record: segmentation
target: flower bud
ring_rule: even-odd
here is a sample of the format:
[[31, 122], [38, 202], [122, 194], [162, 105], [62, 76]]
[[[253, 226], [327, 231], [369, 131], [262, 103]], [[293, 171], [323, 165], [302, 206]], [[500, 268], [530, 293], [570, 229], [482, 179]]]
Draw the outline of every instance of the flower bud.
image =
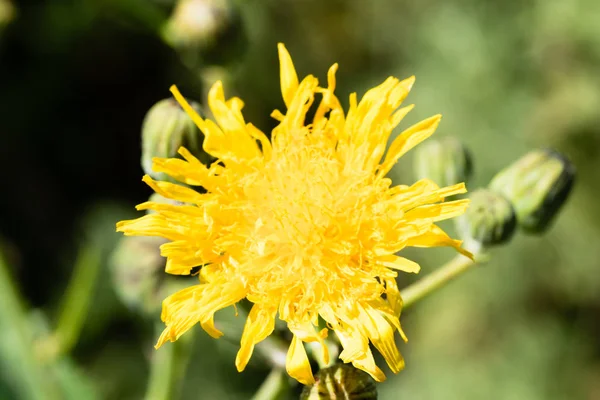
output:
[[[165, 41], [176, 49], [184, 52], [191, 62], [206, 61], [211, 64], [221, 64], [227, 61], [229, 51], [244, 48], [240, 44], [244, 41], [245, 37], [243, 33], [241, 18], [231, 0], [179, 0], [163, 31], [163, 37]], [[226, 46], [222, 46], [225, 42]]]
[[[142, 128], [142, 153], [141, 164], [144, 172], [156, 179], [163, 180], [170, 180], [165, 174], [157, 173], [152, 170], [152, 157], [159, 157], [169, 158], [176, 157], [179, 147], [184, 146], [193, 154], [197, 155], [201, 152], [203, 136], [194, 123], [174, 99], [166, 99], [158, 102], [146, 113]], [[200, 108], [197, 103], [191, 102], [192, 107], [199, 112]]]
[[571, 190], [575, 176], [575, 169], [572, 163], [561, 154], [553, 150], [533, 150], [497, 174], [490, 183], [489, 188], [494, 191], [503, 195], [510, 200], [515, 210], [519, 226], [525, 231], [531, 233], [540, 233], [546, 230], [566, 200]]
[[448, 186], [467, 181], [471, 174], [472, 168], [471, 156], [465, 146], [457, 139], [453, 137], [446, 137], [438, 140], [429, 139], [415, 149], [414, 162], [414, 172], [417, 179], [428, 178], [435, 182], [441, 186]]
[[160, 308], [162, 297], [158, 290], [159, 283], [165, 266], [165, 259], [160, 256], [159, 246], [164, 243], [166, 239], [152, 237], [123, 236], [118, 244], [111, 258], [111, 267], [115, 291], [120, 299], [126, 306], [144, 313], [151, 313], [156, 311]]
[[317, 374], [314, 385], [305, 386], [300, 398], [302, 400], [342, 399], [357, 400], [373, 400], [377, 399], [377, 392], [375, 382], [371, 376], [365, 372], [355, 368], [349, 364], [335, 364], [337, 365], [322, 369]]
[[503, 196], [486, 189], [478, 189], [470, 194], [470, 204], [465, 213], [454, 220], [458, 231], [466, 242], [467, 246], [472, 245], [487, 247], [504, 243], [508, 241], [514, 234], [516, 227], [516, 218], [514, 210], [510, 202]]
[[0, 30], [7, 25], [15, 18], [16, 14], [16, 10], [14, 6], [10, 0], [0, 0]]

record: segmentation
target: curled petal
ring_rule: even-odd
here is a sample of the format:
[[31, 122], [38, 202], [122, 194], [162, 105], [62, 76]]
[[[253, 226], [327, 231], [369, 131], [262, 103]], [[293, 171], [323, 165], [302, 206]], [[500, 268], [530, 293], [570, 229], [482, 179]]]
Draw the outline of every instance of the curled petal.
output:
[[246, 294], [243, 284], [237, 280], [232, 282], [220, 282], [196, 285], [179, 291], [164, 300], [161, 317], [166, 326], [155, 347], [159, 347], [167, 341], [175, 341], [195, 324], [200, 322], [203, 327], [208, 327], [210, 334], [219, 334], [212, 323], [214, 312], [234, 304], [244, 298]]
[[314, 384], [314, 378], [306, 352], [302, 342], [296, 335], [294, 335], [287, 354], [286, 361], [286, 370], [290, 376], [305, 385], [309, 385]]
[[289, 323], [288, 326], [291, 332], [301, 340], [304, 342], [319, 342], [322, 350], [322, 358], [326, 364], [330, 363], [329, 362], [329, 350], [324, 340], [327, 336], [328, 330], [323, 328], [321, 331], [317, 332], [315, 328], [311, 322], [307, 321], [303, 323]]
[[398, 350], [394, 340], [394, 327], [382, 316], [378, 310], [369, 307], [361, 309], [360, 321], [372, 343], [384, 357], [390, 368], [395, 374], [404, 368], [404, 361]]
[[241, 340], [241, 345], [236, 357], [236, 368], [241, 372], [247, 364], [253, 352], [254, 346], [258, 343], [263, 340], [271, 334], [274, 328], [275, 317], [276, 313], [276, 308], [270, 308], [255, 304], [252, 308], [247, 318]]
[[368, 346], [368, 340], [359, 333], [355, 331], [339, 329], [335, 331], [344, 349], [340, 355], [340, 358], [345, 362], [350, 362], [356, 367], [370, 374], [377, 382], [383, 382], [386, 378], [384, 373], [377, 366], [375, 362], [371, 351]]

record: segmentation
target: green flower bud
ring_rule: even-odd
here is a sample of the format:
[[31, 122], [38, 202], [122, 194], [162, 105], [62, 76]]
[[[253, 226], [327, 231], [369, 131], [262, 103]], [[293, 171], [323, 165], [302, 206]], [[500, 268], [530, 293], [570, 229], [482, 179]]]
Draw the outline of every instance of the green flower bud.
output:
[[167, 241], [165, 239], [153, 237], [123, 236], [119, 242], [111, 258], [111, 267], [115, 291], [122, 302], [128, 307], [143, 313], [153, 313], [160, 309], [162, 298], [159, 292], [159, 284], [164, 272], [165, 260], [160, 254], [159, 246]]
[[510, 202], [503, 196], [486, 189], [478, 189], [470, 194], [471, 203], [464, 214], [455, 219], [455, 224], [462, 238], [466, 241], [467, 247], [472, 246], [487, 247], [504, 243], [508, 241], [514, 234], [516, 227], [516, 218], [514, 210]]
[[[157, 173], [152, 170], [152, 157], [177, 157], [179, 147], [184, 146], [193, 154], [197, 155], [201, 154], [203, 136], [191, 119], [174, 99], [166, 99], [158, 102], [146, 113], [142, 128], [142, 151], [141, 164], [144, 172], [156, 179], [163, 180], [170, 180], [165, 174]], [[192, 101], [191, 106], [200, 113], [200, 106]]]
[[244, 47], [245, 37], [243, 33], [241, 17], [231, 0], [179, 0], [171, 16], [163, 29], [163, 37], [166, 42], [176, 49], [183, 52], [187, 61], [197, 65], [199, 61], [204, 61], [210, 64], [225, 64], [231, 56]]
[[519, 225], [525, 231], [531, 233], [540, 233], [546, 230], [566, 200], [571, 190], [575, 176], [575, 169], [572, 163], [561, 154], [555, 151], [547, 149], [532, 151], [497, 174], [492, 180], [489, 186], [490, 189], [505, 196], [513, 204]]
[[10, 0], [0, 0], [0, 30], [7, 25], [15, 18], [16, 14], [16, 10], [14, 6]]
[[371, 376], [365, 372], [355, 368], [351, 365], [347, 364], [335, 364], [337, 365], [322, 369], [317, 374], [314, 385], [304, 387], [303, 391], [300, 397], [301, 400], [323, 400], [328, 399], [369, 400], [373, 400], [377, 399], [377, 392], [375, 382]]
[[428, 178], [435, 182], [441, 186], [448, 186], [467, 181], [470, 177], [472, 172], [472, 164], [470, 154], [464, 145], [457, 139], [453, 137], [447, 137], [437, 140], [429, 139], [415, 149], [414, 159], [414, 172], [417, 179]]

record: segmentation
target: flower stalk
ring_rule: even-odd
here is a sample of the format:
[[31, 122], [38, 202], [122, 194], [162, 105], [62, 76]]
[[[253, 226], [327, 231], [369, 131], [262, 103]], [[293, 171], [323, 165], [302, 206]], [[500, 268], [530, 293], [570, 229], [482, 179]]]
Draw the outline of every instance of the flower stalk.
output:
[[99, 247], [90, 243], [83, 246], [79, 253], [74, 267], [73, 274], [66, 290], [55, 333], [51, 338], [56, 341], [56, 356], [66, 353], [72, 349], [77, 342], [83, 327], [94, 292], [94, 288], [97, 277], [101, 268], [101, 251]]
[[410, 285], [401, 291], [401, 295], [403, 300], [403, 308], [409, 307], [429, 294], [446, 285], [455, 278], [469, 270], [478, 263], [477, 257], [473, 260], [460, 254], [433, 272]]
[[[150, 374], [145, 400], [168, 400], [177, 398], [181, 387], [181, 383], [185, 375], [185, 371], [191, 354], [191, 350], [194, 335], [187, 335], [169, 346], [165, 346], [161, 349], [152, 353], [152, 358], [150, 368]], [[157, 330], [160, 332], [163, 328], [157, 324]]]
[[273, 368], [256, 393], [252, 398], [252, 400], [277, 400], [282, 398], [289, 391], [289, 385], [287, 382], [287, 378], [285, 374], [285, 370], [281, 368]]
[[30, 328], [26, 310], [20, 299], [12, 278], [1, 254], [0, 255], [0, 308], [4, 311], [0, 312], [0, 327], [4, 333], [2, 343], [0, 343], [0, 362], [4, 365], [3, 369], [10, 372], [11, 380], [14, 384], [14, 389], [21, 399], [28, 400], [52, 400], [61, 399], [59, 389], [54, 383], [39, 361], [32, 345], [33, 335]]

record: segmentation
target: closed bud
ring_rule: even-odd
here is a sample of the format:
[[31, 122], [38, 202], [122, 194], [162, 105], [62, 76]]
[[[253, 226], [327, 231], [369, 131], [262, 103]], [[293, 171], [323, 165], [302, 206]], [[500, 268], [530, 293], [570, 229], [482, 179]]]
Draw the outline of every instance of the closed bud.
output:
[[477, 247], [488, 247], [501, 244], [507, 242], [514, 234], [516, 227], [516, 218], [514, 210], [510, 202], [502, 195], [487, 189], [478, 189], [470, 194], [470, 204], [465, 213], [459, 217], [455, 219], [456, 226], [462, 238], [465, 240], [467, 247], [478, 246], [471, 250], [477, 250]]
[[546, 149], [532, 151], [497, 174], [490, 183], [489, 188], [494, 191], [503, 195], [510, 200], [515, 210], [519, 226], [525, 231], [531, 233], [540, 233], [546, 230], [566, 200], [571, 190], [575, 176], [575, 169], [572, 163], [563, 155], [553, 150]]
[[465, 146], [457, 139], [453, 137], [447, 137], [437, 140], [429, 139], [415, 149], [414, 162], [414, 172], [417, 179], [428, 178], [435, 182], [441, 186], [449, 186], [463, 182], [467, 182], [470, 177], [472, 170], [471, 156]]
[[164, 273], [165, 260], [160, 254], [159, 246], [167, 241], [163, 239], [155, 237], [124, 236], [120, 240], [111, 258], [111, 267], [115, 292], [122, 302], [130, 308], [143, 313], [153, 313], [160, 309], [162, 298], [159, 289], [159, 284]]
[[14, 6], [10, 0], [0, 0], [0, 30], [7, 25], [15, 18], [16, 14], [16, 10]]
[[[152, 170], [152, 157], [158, 157], [168, 158], [177, 157], [178, 148], [182, 146], [186, 148], [193, 154], [197, 155], [201, 154], [203, 136], [194, 123], [174, 99], [166, 99], [158, 102], [146, 113], [142, 128], [142, 153], [141, 164], [144, 172], [156, 179], [163, 180], [170, 180], [165, 174], [157, 173]], [[192, 101], [191, 106], [200, 113], [200, 106]]]
[[344, 399], [353, 400], [373, 400], [377, 399], [377, 392], [375, 382], [371, 376], [365, 372], [358, 369], [349, 364], [336, 364], [336, 365], [326, 368], [320, 370], [315, 378], [315, 385], [305, 386], [301, 395], [300, 400], [307, 400]]
[[179, 0], [171, 16], [163, 29], [163, 37], [166, 42], [176, 49], [183, 52], [189, 61], [198, 64], [199, 60], [211, 64], [222, 64], [226, 62], [230, 54], [225, 54], [232, 50], [240, 50], [245, 46], [240, 46], [245, 39], [240, 16], [231, 0]]

